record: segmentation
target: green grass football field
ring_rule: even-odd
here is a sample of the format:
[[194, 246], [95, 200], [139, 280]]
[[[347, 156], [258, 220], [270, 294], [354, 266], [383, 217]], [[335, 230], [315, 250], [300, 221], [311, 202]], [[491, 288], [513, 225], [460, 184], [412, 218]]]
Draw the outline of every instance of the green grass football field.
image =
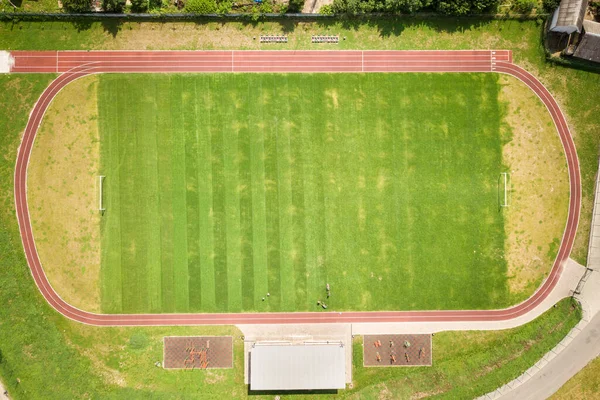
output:
[[[499, 173], [503, 171], [500, 129], [503, 111], [498, 99], [497, 76], [490, 74], [291, 74], [133, 75], [101, 75], [98, 99], [105, 211], [102, 224], [102, 310], [110, 313], [167, 312], [317, 311], [317, 300], [325, 301], [329, 311], [358, 310], [475, 309], [509, 306], [504, 248], [505, 234], [498, 196]], [[331, 298], [326, 298], [326, 283], [331, 285]]]

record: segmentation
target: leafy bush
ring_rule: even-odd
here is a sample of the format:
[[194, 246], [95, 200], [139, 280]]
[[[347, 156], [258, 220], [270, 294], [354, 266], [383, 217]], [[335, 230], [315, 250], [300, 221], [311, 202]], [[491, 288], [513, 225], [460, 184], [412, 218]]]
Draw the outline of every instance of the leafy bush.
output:
[[289, 3], [287, 11], [292, 13], [296, 13], [301, 12], [304, 6], [305, 0], [289, 0]]
[[[132, 12], [137, 13], [147, 12], [156, 9], [160, 9], [163, 5], [161, 0], [131, 0], [131, 8]], [[148, 6], [151, 6], [149, 11]]]
[[148, 342], [148, 338], [145, 334], [141, 333], [135, 333], [130, 337], [129, 346], [131, 349], [138, 350], [144, 349], [147, 346]]
[[102, 0], [102, 7], [104, 11], [108, 12], [119, 13], [123, 12], [124, 8], [125, 8], [126, 2], [125, 0]]
[[219, 2], [217, 6], [217, 13], [220, 14], [227, 14], [230, 12], [231, 12], [233, 4], [231, 1], [226, 1], [228, 0], [220, 2]]
[[333, 9], [331, 5], [332, 4], [326, 4], [320, 7], [322, 8], [319, 9], [319, 13], [323, 15], [333, 15], [334, 13]]
[[380, 10], [383, 3], [379, 2], [378, 4], [375, 0], [334, 0], [332, 5], [332, 9], [335, 14], [348, 14], [355, 15], [364, 13], [368, 13]]
[[273, 11], [273, 7], [270, 1], [266, 0], [268, 1], [263, 1], [263, 3], [261, 4], [259, 9], [260, 13], [265, 14], [272, 13]]
[[200, 14], [209, 14], [217, 12], [217, 5], [215, 0], [187, 0], [184, 10], [189, 13]]
[[469, 13], [471, 9], [471, 5], [469, 1], [465, 0], [440, 0], [437, 6], [437, 11], [443, 14], [454, 15], [460, 16], [461, 15], [465, 15]]
[[87, 12], [91, 10], [91, 0], [63, 0], [62, 3], [65, 10], [65, 11], [72, 12]]
[[443, 14], [453, 15], [457, 15], [457, 16], [484, 12], [492, 9], [496, 7], [498, 3], [498, 0], [440, 0], [436, 6], [437, 11]]
[[427, 7], [431, 4], [432, 0], [385, 0], [385, 11], [397, 13], [399, 12], [404, 13], [415, 13], [423, 8]]
[[516, 11], [523, 13], [527, 13], [531, 12], [536, 5], [538, 3], [534, 0], [516, 0], [513, 6]]
[[543, 7], [546, 12], [552, 12], [559, 6], [560, 2], [560, 0], [542, 0]]

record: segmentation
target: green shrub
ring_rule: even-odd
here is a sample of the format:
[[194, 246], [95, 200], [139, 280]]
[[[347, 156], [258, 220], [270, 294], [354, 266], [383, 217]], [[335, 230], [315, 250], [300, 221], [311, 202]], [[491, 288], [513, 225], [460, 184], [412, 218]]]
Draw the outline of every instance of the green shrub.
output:
[[288, 8], [287, 11], [291, 13], [296, 13], [301, 12], [304, 6], [304, 4], [305, 0], [289, 0]]
[[546, 12], [552, 12], [559, 6], [560, 2], [560, 0], [542, 0], [543, 7]]
[[231, 1], [221, 1], [223, 2], [219, 2], [217, 6], [217, 13], [220, 14], [227, 14], [230, 12], [231, 12], [233, 4]]
[[273, 8], [271, 2], [269, 1], [263, 1], [260, 6], [259, 9], [260, 13], [265, 14], [271, 13], [273, 12]]
[[385, 11], [397, 13], [407, 13], [411, 14], [416, 12], [430, 5], [432, 1], [430, 0], [385, 0]]
[[91, 11], [91, 0], [63, 0], [62, 2], [64, 10], [70, 12], [86, 12]]
[[217, 5], [215, 0], [187, 0], [184, 10], [189, 13], [200, 14], [211, 14], [217, 12]]
[[123, 12], [124, 8], [125, 8], [126, 2], [125, 0], [102, 0], [102, 7], [104, 11], [109, 12], [115, 13], [119, 13]]
[[443, 0], [438, 2], [437, 8], [438, 12], [444, 14], [461, 16], [459, 15], [465, 15], [469, 13], [471, 9], [471, 5], [469, 1], [465, 0]]
[[147, 346], [148, 342], [148, 338], [145, 334], [141, 333], [135, 333], [130, 337], [129, 346], [131, 349], [138, 350], [144, 349]]
[[521, 13], [528, 13], [532, 11], [538, 3], [534, 0], [516, 0], [514, 4], [513, 3], [513, 8], [517, 11]]
[[320, 8], [319, 13], [325, 15], [333, 15], [334, 13], [333, 9], [331, 4], [327, 4], [325, 5], [324, 5]]

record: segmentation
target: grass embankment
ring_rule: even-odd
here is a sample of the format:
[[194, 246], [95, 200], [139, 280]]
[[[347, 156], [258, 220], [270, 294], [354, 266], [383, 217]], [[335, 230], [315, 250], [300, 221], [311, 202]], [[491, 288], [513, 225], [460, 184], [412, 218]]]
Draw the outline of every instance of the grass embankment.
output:
[[458, 309], [502, 308], [511, 305], [506, 284], [503, 216], [498, 203], [498, 178], [503, 168], [498, 76], [487, 74], [458, 74], [172, 75], [114, 75], [100, 76], [99, 109], [102, 175], [106, 175], [102, 254], [102, 309], [110, 313], [216, 311], [301, 311], [318, 309], [316, 300], [324, 300], [326, 282], [333, 290], [327, 306], [333, 310]]

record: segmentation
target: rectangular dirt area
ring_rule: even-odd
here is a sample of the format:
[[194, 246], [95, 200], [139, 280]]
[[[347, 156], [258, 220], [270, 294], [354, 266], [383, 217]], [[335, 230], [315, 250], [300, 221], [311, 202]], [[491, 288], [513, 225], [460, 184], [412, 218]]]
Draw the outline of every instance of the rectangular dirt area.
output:
[[164, 354], [163, 367], [166, 369], [208, 369], [229, 368], [233, 368], [233, 345], [231, 336], [210, 336], [206, 337], [164, 337]]
[[432, 339], [430, 334], [395, 334], [393, 335], [365, 335], [363, 343], [363, 366], [368, 367], [390, 367], [413, 366], [432, 366]]

